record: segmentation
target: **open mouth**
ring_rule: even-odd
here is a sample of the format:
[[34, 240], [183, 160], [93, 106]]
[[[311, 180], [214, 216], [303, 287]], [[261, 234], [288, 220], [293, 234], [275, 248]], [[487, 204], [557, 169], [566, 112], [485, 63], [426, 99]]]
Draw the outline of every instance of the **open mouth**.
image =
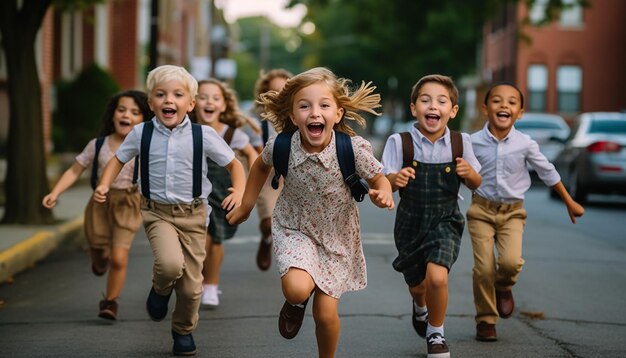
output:
[[204, 113], [211, 115], [215, 112], [215, 110], [210, 108], [205, 108], [203, 109]]
[[166, 108], [162, 110], [162, 112], [164, 115], [171, 116], [176, 114], [176, 110], [171, 108]]
[[128, 120], [120, 120], [119, 123], [119, 125], [124, 127], [129, 126], [131, 126], [131, 122]]
[[321, 136], [324, 130], [324, 124], [320, 123], [312, 123], [307, 125], [307, 128], [310, 134], [315, 137]]
[[509, 119], [511, 116], [511, 114], [506, 112], [499, 112], [495, 115], [500, 119]]

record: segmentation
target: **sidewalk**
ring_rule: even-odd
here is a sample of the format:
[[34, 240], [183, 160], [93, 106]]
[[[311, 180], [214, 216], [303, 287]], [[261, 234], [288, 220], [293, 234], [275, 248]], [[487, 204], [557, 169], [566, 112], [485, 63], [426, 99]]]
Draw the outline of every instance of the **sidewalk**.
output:
[[[83, 211], [92, 192], [90, 185], [77, 183], [74, 187], [67, 190], [60, 198], [57, 206], [52, 210], [57, 223], [52, 225], [0, 225], [0, 284], [4, 283], [15, 275], [34, 266], [36, 262], [44, 258], [62, 243], [71, 240], [78, 240], [83, 238]], [[0, 206], [0, 215], [4, 214], [4, 208]]]

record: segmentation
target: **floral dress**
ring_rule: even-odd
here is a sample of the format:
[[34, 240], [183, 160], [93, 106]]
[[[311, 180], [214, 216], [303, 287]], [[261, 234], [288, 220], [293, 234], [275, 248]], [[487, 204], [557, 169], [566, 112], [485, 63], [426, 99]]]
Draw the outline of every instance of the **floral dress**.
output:
[[[334, 298], [339, 298], [343, 292], [363, 289], [367, 285], [366, 265], [361, 242], [358, 209], [342, 176], [337, 157], [334, 131], [329, 145], [319, 153], [307, 153], [302, 147], [299, 132], [295, 132], [292, 138], [288, 171], [283, 187], [272, 216], [272, 232], [274, 243], [274, 251], [281, 277], [292, 267], [305, 270], [311, 275], [316, 285], [325, 293]], [[351, 138], [355, 157], [357, 174], [367, 180], [382, 172], [383, 165], [373, 156], [370, 142], [361, 137], [355, 136]], [[272, 154], [275, 136], [269, 140], [262, 153], [262, 159], [267, 164], [272, 166]]]

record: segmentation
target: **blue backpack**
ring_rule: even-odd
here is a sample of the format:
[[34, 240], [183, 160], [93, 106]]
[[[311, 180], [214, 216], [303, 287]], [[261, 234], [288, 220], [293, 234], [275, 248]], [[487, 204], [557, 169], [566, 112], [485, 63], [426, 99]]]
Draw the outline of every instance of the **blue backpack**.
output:
[[[354, 154], [350, 137], [349, 135], [339, 131], [335, 131], [337, 155], [343, 179], [350, 189], [353, 197], [357, 202], [362, 202], [369, 189], [367, 182], [356, 173]], [[273, 154], [273, 162], [275, 171], [275, 175], [271, 182], [274, 189], [278, 188], [280, 176], [286, 177], [287, 176], [291, 145], [291, 139], [294, 132], [282, 132], [277, 135], [274, 143]]]

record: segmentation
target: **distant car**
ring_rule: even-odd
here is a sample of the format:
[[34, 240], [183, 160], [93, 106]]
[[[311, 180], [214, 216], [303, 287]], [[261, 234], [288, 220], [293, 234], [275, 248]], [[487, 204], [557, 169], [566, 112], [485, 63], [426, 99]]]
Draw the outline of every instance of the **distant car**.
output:
[[[626, 113], [612, 112], [592, 112], [579, 115], [573, 135], [564, 148], [553, 162], [560, 174], [564, 185], [575, 200], [579, 202], [585, 202], [589, 193], [618, 194], [626, 194]], [[552, 189], [551, 195], [556, 196]]]
[[[518, 130], [528, 135], [539, 144], [541, 153], [551, 162], [556, 158], [559, 152], [563, 149], [571, 131], [564, 118], [558, 115], [545, 113], [525, 113], [520, 120], [516, 121], [514, 126]], [[530, 165], [528, 167], [530, 171], [534, 171]]]

